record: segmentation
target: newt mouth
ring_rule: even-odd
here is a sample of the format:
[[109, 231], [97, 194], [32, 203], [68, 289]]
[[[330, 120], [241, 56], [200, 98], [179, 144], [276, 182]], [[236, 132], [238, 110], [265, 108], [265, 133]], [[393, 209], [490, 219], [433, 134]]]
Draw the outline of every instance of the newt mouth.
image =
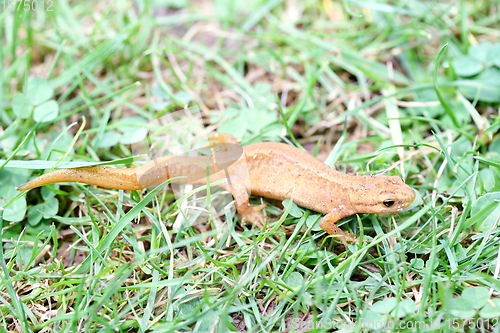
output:
[[405, 193], [400, 201], [400, 204], [398, 208], [398, 211], [401, 211], [405, 209], [411, 205], [414, 201], [416, 197], [415, 191], [410, 187], [407, 185], [405, 185], [406, 189]]

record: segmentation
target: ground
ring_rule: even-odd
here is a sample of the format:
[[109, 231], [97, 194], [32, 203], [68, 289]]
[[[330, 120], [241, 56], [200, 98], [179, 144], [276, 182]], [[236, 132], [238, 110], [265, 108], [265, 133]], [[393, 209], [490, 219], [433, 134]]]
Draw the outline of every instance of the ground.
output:
[[[0, 146], [0, 219], [2, 226], [0, 325], [8, 331], [39, 332], [107, 332], [242, 331], [246, 332], [319, 331], [342, 327], [349, 331], [462, 331], [466, 328], [499, 332], [500, 309], [499, 256], [500, 142], [499, 138], [500, 62], [499, 4], [487, 1], [299, 1], [295, 0], [201, 1], [48, 1], [0, 2]], [[93, 165], [138, 166], [144, 153], [173, 154], [201, 147], [198, 140], [218, 131], [231, 133], [243, 144], [272, 140], [300, 146], [343, 173], [399, 175], [419, 194], [411, 209], [392, 215], [357, 214], [339, 222], [340, 227], [364, 240], [345, 247], [337, 238], [328, 236], [316, 225], [321, 215], [290, 204], [253, 196], [252, 204], [265, 203], [269, 224], [261, 230], [250, 224], [240, 225], [239, 215], [231, 213], [232, 198], [212, 189], [195, 194], [196, 189], [121, 191], [80, 184], [49, 185], [26, 192], [17, 192], [15, 187], [53, 168]]]

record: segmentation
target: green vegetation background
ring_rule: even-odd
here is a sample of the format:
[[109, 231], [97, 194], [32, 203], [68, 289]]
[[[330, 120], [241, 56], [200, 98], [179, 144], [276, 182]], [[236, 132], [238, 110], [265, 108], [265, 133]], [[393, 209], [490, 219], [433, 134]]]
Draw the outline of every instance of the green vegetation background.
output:
[[[106, 332], [241, 331], [256, 332], [325, 330], [345, 324], [352, 331], [374, 331], [368, 324], [387, 325], [389, 331], [457, 331], [483, 324], [483, 329], [499, 332], [500, 301], [499, 262], [500, 170], [499, 109], [500, 95], [500, 3], [488, 1], [376, 1], [222, 0], [90, 1], [42, 1], [0, 2], [0, 213], [2, 224], [0, 326], [9, 331]], [[129, 131], [186, 106], [199, 107], [205, 126], [233, 134], [244, 143], [267, 140], [291, 142], [290, 134], [312, 153], [343, 172], [364, 174], [383, 171], [403, 177], [421, 195], [412, 209], [392, 216], [358, 215], [342, 220], [341, 226], [366, 240], [346, 247], [317, 227], [318, 215], [289, 203], [267, 202], [266, 212], [272, 219], [267, 230], [239, 225], [238, 216], [177, 229], [172, 228], [181, 203], [165, 191], [123, 192], [75, 184], [49, 186], [19, 194], [14, 188], [53, 167], [103, 163], [129, 167], [133, 161]]]

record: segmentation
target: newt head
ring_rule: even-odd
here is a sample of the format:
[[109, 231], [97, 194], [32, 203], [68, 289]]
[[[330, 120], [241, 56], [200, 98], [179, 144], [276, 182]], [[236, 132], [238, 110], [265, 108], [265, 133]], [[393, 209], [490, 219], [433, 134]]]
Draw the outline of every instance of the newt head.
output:
[[349, 196], [352, 207], [359, 213], [386, 214], [398, 212], [403, 210], [412, 204], [415, 199], [415, 193], [413, 189], [403, 182], [401, 178], [396, 176], [367, 175], [365, 176], [357, 176], [355, 181], [352, 183], [352, 187]]

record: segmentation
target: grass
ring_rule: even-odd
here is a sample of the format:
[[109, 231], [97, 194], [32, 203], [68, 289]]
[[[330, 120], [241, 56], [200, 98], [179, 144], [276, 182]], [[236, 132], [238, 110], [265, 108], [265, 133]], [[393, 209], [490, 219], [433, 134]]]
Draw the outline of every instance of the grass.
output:
[[[0, 6], [0, 127], [0, 215], [3, 251], [1, 257], [0, 330], [31, 332], [110, 332], [237, 331], [260, 332], [293, 331], [323, 331], [343, 325], [353, 332], [378, 331], [384, 324], [388, 331], [461, 332], [467, 329], [499, 333], [500, 308], [499, 253], [500, 129], [500, 36], [498, 3], [483, 1], [470, 2], [378, 1], [374, 2], [292, 1], [135, 1], [119, 0], [111, 2], [54, 1], [51, 10], [11, 11]], [[408, 211], [391, 215], [354, 215], [338, 224], [366, 241], [346, 246], [317, 227], [320, 215], [291, 204], [253, 197], [252, 203], [265, 202], [270, 225], [262, 230], [250, 225], [240, 226], [239, 215], [231, 214], [232, 198], [211, 187], [178, 190], [118, 191], [77, 184], [51, 185], [20, 194], [14, 188], [51, 168], [111, 164], [130, 167], [144, 152], [173, 153], [199, 147], [199, 138], [214, 130], [232, 133], [244, 144], [263, 141], [277, 141], [300, 145], [342, 172], [362, 174], [382, 172], [403, 177], [419, 194], [418, 202]]]

